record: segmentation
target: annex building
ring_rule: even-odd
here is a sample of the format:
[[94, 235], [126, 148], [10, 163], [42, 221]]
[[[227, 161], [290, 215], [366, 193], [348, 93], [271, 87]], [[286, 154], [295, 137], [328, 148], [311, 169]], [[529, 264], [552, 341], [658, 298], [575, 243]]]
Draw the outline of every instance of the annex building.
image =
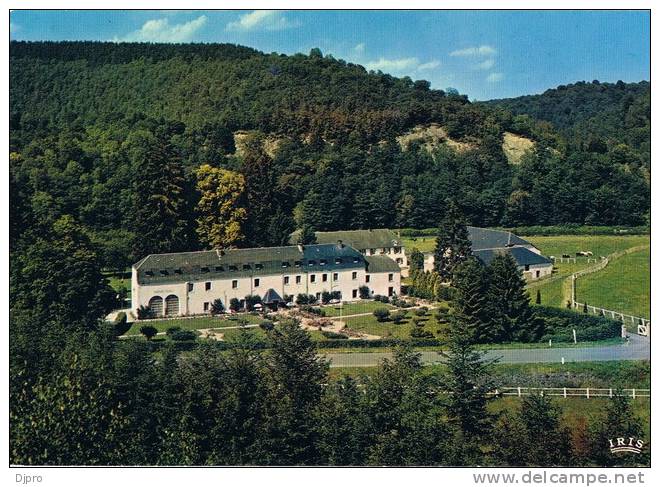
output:
[[[473, 255], [487, 265], [498, 255], [508, 253], [513, 257], [526, 280], [535, 280], [550, 275], [553, 268], [553, 262], [545, 256], [541, 255], [541, 251], [531, 243], [511, 232], [469, 226], [467, 227]], [[424, 253], [424, 271], [433, 270], [434, 260], [433, 252]]]
[[364, 255], [351, 246], [341, 242], [320, 244], [246, 249], [233, 249], [149, 255], [132, 266], [132, 310], [135, 315], [141, 306], [147, 306], [158, 316], [196, 315], [210, 313], [212, 303], [219, 298], [227, 310], [231, 299], [236, 298], [242, 303], [247, 295], [259, 295], [265, 304], [276, 305], [300, 294], [311, 294], [319, 298], [324, 291], [339, 291], [343, 301], [359, 300], [359, 287], [367, 285], [372, 295], [400, 295], [401, 275], [399, 266], [390, 258], [380, 255]]

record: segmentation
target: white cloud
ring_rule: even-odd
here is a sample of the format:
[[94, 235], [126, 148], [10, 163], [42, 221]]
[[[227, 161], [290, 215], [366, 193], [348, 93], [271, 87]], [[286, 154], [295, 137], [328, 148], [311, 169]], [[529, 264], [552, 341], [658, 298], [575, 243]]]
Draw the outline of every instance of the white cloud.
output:
[[486, 77], [486, 81], [490, 83], [493, 83], [501, 81], [505, 78], [503, 73], [495, 72], [492, 73], [491, 73]]
[[493, 56], [498, 52], [494, 47], [487, 45], [483, 45], [476, 47], [472, 47], [456, 50], [451, 52], [449, 56], [460, 57], [474, 57]]
[[496, 61], [492, 58], [483, 61], [475, 65], [474, 66], [475, 69], [484, 70], [488, 70], [494, 67]]
[[366, 47], [365, 43], [359, 43], [353, 47], [352, 50], [355, 53], [359, 54], [363, 54], [365, 51]]
[[388, 59], [381, 57], [376, 61], [372, 61], [365, 64], [365, 66], [368, 70], [394, 72], [398, 72], [406, 70], [416, 69], [419, 65], [419, 60], [415, 57], [395, 59]]
[[434, 60], [421, 64], [416, 68], [421, 71], [434, 69], [440, 66], [440, 61]]
[[120, 38], [114, 38], [114, 42], [170, 42], [170, 43], [191, 41], [196, 33], [207, 24], [207, 17], [203, 15], [193, 20], [178, 24], [170, 24], [168, 18], [150, 20], [144, 23], [140, 29]]
[[291, 21], [279, 11], [271, 10], [257, 10], [247, 14], [241, 15], [237, 21], [229, 22], [226, 26], [226, 31], [257, 31], [261, 30], [270, 31], [274, 31], [297, 27], [301, 25], [298, 21]]
[[436, 60], [433, 60], [423, 63], [416, 57], [401, 58], [395, 59], [388, 59], [381, 56], [378, 60], [365, 63], [365, 67], [370, 70], [387, 72], [393, 74], [410, 74], [416, 71], [426, 71], [434, 69], [440, 66], [440, 62]]

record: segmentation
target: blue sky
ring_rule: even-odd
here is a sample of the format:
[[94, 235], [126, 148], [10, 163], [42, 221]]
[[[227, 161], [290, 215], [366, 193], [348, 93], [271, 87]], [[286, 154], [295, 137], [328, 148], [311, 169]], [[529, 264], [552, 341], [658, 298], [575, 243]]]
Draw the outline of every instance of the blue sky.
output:
[[133, 11], [23, 11], [11, 12], [10, 31], [12, 40], [89, 40], [179, 42], [227, 42], [250, 46], [266, 52], [305, 53], [318, 46], [324, 53], [398, 76], [429, 80], [434, 88], [453, 87], [475, 99], [481, 100], [538, 93], [558, 85], [583, 80], [618, 81], [637, 81], [650, 78], [650, 25], [648, 12], [622, 11], [201, 11], [169, 11], [155, 10]]

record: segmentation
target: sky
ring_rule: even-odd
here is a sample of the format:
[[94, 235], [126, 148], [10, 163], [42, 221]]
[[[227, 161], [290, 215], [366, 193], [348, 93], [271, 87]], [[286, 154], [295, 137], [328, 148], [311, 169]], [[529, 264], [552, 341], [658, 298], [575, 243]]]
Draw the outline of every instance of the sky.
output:
[[444, 89], [451, 87], [475, 101], [540, 93], [558, 85], [584, 80], [636, 82], [650, 79], [650, 14], [646, 11], [367, 11], [278, 11], [268, 10], [250, 11], [84, 10], [17, 10], [10, 14], [10, 37], [16, 40], [72, 40], [166, 42], [215, 42], [241, 44], [263, 51], [290, 54], [307, 52], [317, 46], [323, 53], [393, 75], [429, 80], [433, 88]]

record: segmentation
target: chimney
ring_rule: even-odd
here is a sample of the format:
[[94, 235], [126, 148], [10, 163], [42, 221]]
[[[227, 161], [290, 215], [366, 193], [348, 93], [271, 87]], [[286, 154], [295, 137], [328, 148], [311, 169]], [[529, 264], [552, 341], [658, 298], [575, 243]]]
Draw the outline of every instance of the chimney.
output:
[[304, 246], [301, 244], [297, 244], [297, 247], [299, 252], [303, 252], [304, 250]]
[[338, 240], [337, 243], [338, 248], [344, 248], [344, 244], [343, 244], [342, 240]]

